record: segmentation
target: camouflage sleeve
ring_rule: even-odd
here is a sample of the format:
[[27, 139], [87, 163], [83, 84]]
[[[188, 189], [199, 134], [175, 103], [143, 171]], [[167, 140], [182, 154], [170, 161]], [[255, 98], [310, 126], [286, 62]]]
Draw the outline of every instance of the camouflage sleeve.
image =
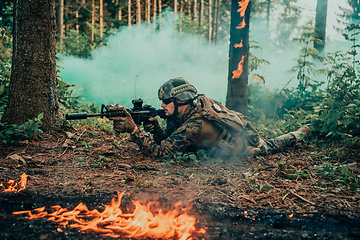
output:
[[158, 144], [148, 136], [145, 135], [142, 131], [138, 129], [132, 136], [132, 141], [136, 142], [143, 153], [148, 155], [152, 157], [164, 157], [170, 154], [173, 154], [177, 152], [184, 152], [188, 148], [194, 145], [195, 141], [198, 137], [201, 131], [201, 127], [202, 125], [200, 120], [190, 120], [182, 125], [175, 131], [169, 136]]

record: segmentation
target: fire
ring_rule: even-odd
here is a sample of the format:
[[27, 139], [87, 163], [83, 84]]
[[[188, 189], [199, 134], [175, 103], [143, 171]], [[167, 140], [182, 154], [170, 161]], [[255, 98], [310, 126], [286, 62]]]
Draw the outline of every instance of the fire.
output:
[[[34, 209], [35, 215], [30, 211], [23, 211], [13, 212], [13, 214], [28, 214], [27, 219], [32, 219], [50, 217], [46, 220], [56, 222], [60, 225], [57, 231], [62, 232], [61, 228], [65, 228], [70, 222], [76, 222], [71, 224], [69, 228], [75, 228], [84, 231], [93, 231], [99, 233], [104, 236], [108, 236], [114, 238], [119, 238], [121, 233], [128, 237], [137, 237], [162, 238], [166, 239], [176, 237], [182, 240], [191, 239], [192, 233], [206, 233], [205, 229], [196, 230], [195, 226], [196, 218], [187, 214], [187, 209], [180, 209], [181, 202], [174, 203], [174, 209], [165, 213], [160, 209], [155, 213], [149, 210], [153, 206], [157, 206], [157, 202], [153, 201], [144, 206], [138, 201], [132, 201], [135, 206], [134, 213], [123, 213], [120, 207], [122, 198], [125, 192], [119, 193], [116, 201], [114, 197], [110, 204], [106, 206], [102, 213], [95, 209], [90, 211], [85, 204], [81, 203], [70, 211], [58, 205], [50, 207], [54, 210], [51, 214], [45, 211], [45, 207]], [[92, 218], [92, 220], [84, 220], [87, 219]]]
[[290, 218], [291, 218], [295, 215], [291, 214], [287, 216], [289, 217]]
[[[241, 22], [236, 28], [237, 29], [241, 29], [245, 27], [246, 26], [245, 19], [245, 13], [247, 8], [250, 1], [251, 0], [240, 0], [242, 1], [238, 1], [239, 7], [240, 8], [236, 11], [240, 13], [240, 17], [242, 17], [243, 18]], [[243, 71], [243, 64], [245, 56], [243, 56], [238, 64], [238, 65], [237, 69], [232, 72], [233, 74], [232, 79], [239, 78], [240, 78], [241, 75]], [[234, 44], [234, 47], [237, 48], [242, 48], [243, 46], [243, 40], [242, 38], [240, 43], [238, 43]]]
[[243, 40], [242, 38], [240, 43], [238, 43], [234, 44], [234, 47], [237, 48], [242, 48], [243, 46]]
[[245, 56], [242, 56], [242, 57], [238, 65], [238, 68], [232, 72], [233, 74], [232, 79], [239, 78], [241, 75], [243, 71], [243, 64]]
[[[243, 0], [238, 2], [239, 6], [239, 9], [236, 11], [240, 13], [240, 17], [244, 17], [245, 16], [245, 12], [247, 8], [250, 1], [251, 0]], [[245, 21], [245, 17], [238, 27], [235, 28], [239, 29], [244, 28], [246, 26]]]
[[[3, 192], [13, 192], [17, 193], [25, 189], [26, 189], [26, 187], [27, 179], [28, 175], [24, 173], [21, 176], [21, 180], [17, 183], [16, 181], [11, 179], [9, 180], [8, 181], [8, 188], [4, 189]], [[0, 187], [5, 187], [1, 182]], [[20, 187], [18, 190], [17, 187], [20, 186]]]

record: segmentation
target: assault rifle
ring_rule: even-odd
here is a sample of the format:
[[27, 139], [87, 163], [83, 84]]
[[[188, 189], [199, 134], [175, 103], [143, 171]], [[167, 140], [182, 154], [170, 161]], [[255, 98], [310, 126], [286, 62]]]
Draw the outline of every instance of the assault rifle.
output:
[[[163, 109], [156, 109], [153, 107], [149, 105], [144, 105], [143, 107], [143, 100], [139, 98], [140, 99], [136, 99], [132, 100], [133, 108], [127, 109], [126, 109], [132, 117], [135, 123], [135, 124], [139, 125], [143, 122], [147, 120], [152, 117], [158, 116], [164, 119], [165, 115], [165, 114]], [[124, 111], [122, 110], [116, 111], [112, 110], [108, 110], [106, 106], [102, 103], [101, 112], [102, 113], [90, 114], [84, 113], [80, 113], [66, 114], [65, 118], [66, 120], [70, 120], [85, 119], [89, 117], [94, 117], [99, 116], [108, 118], [111, 117], [124, 117], [125, 115]]]

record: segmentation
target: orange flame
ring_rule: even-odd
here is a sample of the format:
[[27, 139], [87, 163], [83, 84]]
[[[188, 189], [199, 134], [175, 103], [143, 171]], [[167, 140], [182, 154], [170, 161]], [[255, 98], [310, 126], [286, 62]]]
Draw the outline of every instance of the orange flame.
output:
[[[245, 16], [245, 12], [248, 6], [248, 3], [251, 1], [249, 0], [241, 0], [243, 1], [238, 1], [239, 7], [240, 8], [236, 11], [240, 13], [240, 17], [244, 17]], [[235, 28], [239, 29], [243, 28], [247, 25], [245, 23], [245, 18], [244, 18], [240, 25]]]
[[291, 218], [295, 215], [291, 214], [290, 213], [289, 218]]
[[[7, 181], [9, 185], [8, 188], [4, 189], [3, 192], [13, 192], [17, 193], [25, 189], [26, 189], [26, 187], [27, 179], [28, 175], [24, 173], [21, 176], [21, 180], [17, 183], [16, 181], [11, 179]], [[1, 182], [0, 187], [4, 187], [4, 186]], [[19, 186], [20, 184], [20, 188], [19, 189], [15, 189]]]
[[242, 38], [240, 43], [238, 43], [234, 44], [234, 47], [237, 48], [242, 48], [243, 46], [243, 40]]
[[242, 65], [244, 61], [245, 56], [242, 56], [242, 57], [238, 65], [238, 68], [232, 72], [233, 74], [232, 79], [239, 78], [241, 75], [243, 71], [243, 65]]
[[[120, 207], [122, 198], [125, 192], [118, 193], [118, 199], [113, 198], [110, 204], [106, 206], [103, 212], [96, 210], [89, 211], [86, 205], [81, 203], [70, 211], [58, 205], [50, 207], [55, 211], [51, 213], [44, 211], [45, 207], [33, 210], [39, 213], [33, 215], [31, 211], [23, 211], [13, 212], [13, 214], [28, 214], [27, 219], [35, 219], [37, 218], [50, 217], [46, 220], [56, 222], [60, 225], [57, 231], [61, 232], [61, 227], [65, 228], [70, 221], [76, 223], [70, 224], [70, 227], [78, 229], [82, 231], [93, 231], [105, 236], [116, 238], [121, 237], [120, 233], [124, 234], [128, 237], [138, 237], [161, 238], [167, 239], [176, 237], [181, 240], [192, 239], [191, 234], [195, 232], [203, 234], [207, 231], [203, 229], [195, 231], [196, 218], [185, 213], [187, 209], [180, 209], [181, 202], [174, 203], [174, 210], [163, 213], [161, 209], [155, 214], [150, 211], [151, 206], [157, 205], [157, 202], [151, 202], [146, 205], [142, 205], [139, 201], [132, 200], [135, 207], [134, 213], [123, 213]], [[91, 220], [86, 220], [83, 218], [94, 218]], [[184, 214], [180, 212], [185, 211]]]

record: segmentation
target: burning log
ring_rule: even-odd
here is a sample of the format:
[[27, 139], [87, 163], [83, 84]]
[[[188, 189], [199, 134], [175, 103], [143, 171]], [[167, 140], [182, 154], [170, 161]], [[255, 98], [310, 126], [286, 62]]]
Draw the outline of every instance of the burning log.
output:
[[[174, 204], [174, 209], [164, 213], [161, 208], [154, 213], [150, 210], [153, 206], [157, 206], [157, 202], [153, 201], [144, 206], [138, 201], [132, 201], [135, 206], [133, 213], [124, 213], [120, 208], [122, 198], [125, 192], [119, 193], [116, 201], [114, 197], [110, 204], [106, 206], [102, 213], [95, 209], [90, 211], [85, 204], [81, 203], [70, 211], [58, 205], [50, 207], [54, 210], [51, 214], [45, 211], [45, 207], [34, 209], [35, 213], [31, 211], [24, 211], [12, 212], [16, 215], [23, 214], [28, 214], [27, 219], [33, 219], [49, 217], [47, 220], [59, 223], [58, 231], [62, 232], [61, 228], [65, 228], [70, 222], [76, 222], [71, 224], [69, 228], [75, 228], [84, 231], [93, 231], [99, 233], [103, 236], [108, 236], [114, 238], [119, 238], [121, 233], [128, 237], [148, 237], [157, 239], [162, 238], [166, 239], [175, 238], [183, 240], [190, 239], [193, 233], [205, 234], [205, 229], [196, 230], [195, 226], [196, 218], [187, 214], [187, 209], [180, 209], [182, 202], [178, 202]], [[84, 220], [91, 218], [93, 220]]]

